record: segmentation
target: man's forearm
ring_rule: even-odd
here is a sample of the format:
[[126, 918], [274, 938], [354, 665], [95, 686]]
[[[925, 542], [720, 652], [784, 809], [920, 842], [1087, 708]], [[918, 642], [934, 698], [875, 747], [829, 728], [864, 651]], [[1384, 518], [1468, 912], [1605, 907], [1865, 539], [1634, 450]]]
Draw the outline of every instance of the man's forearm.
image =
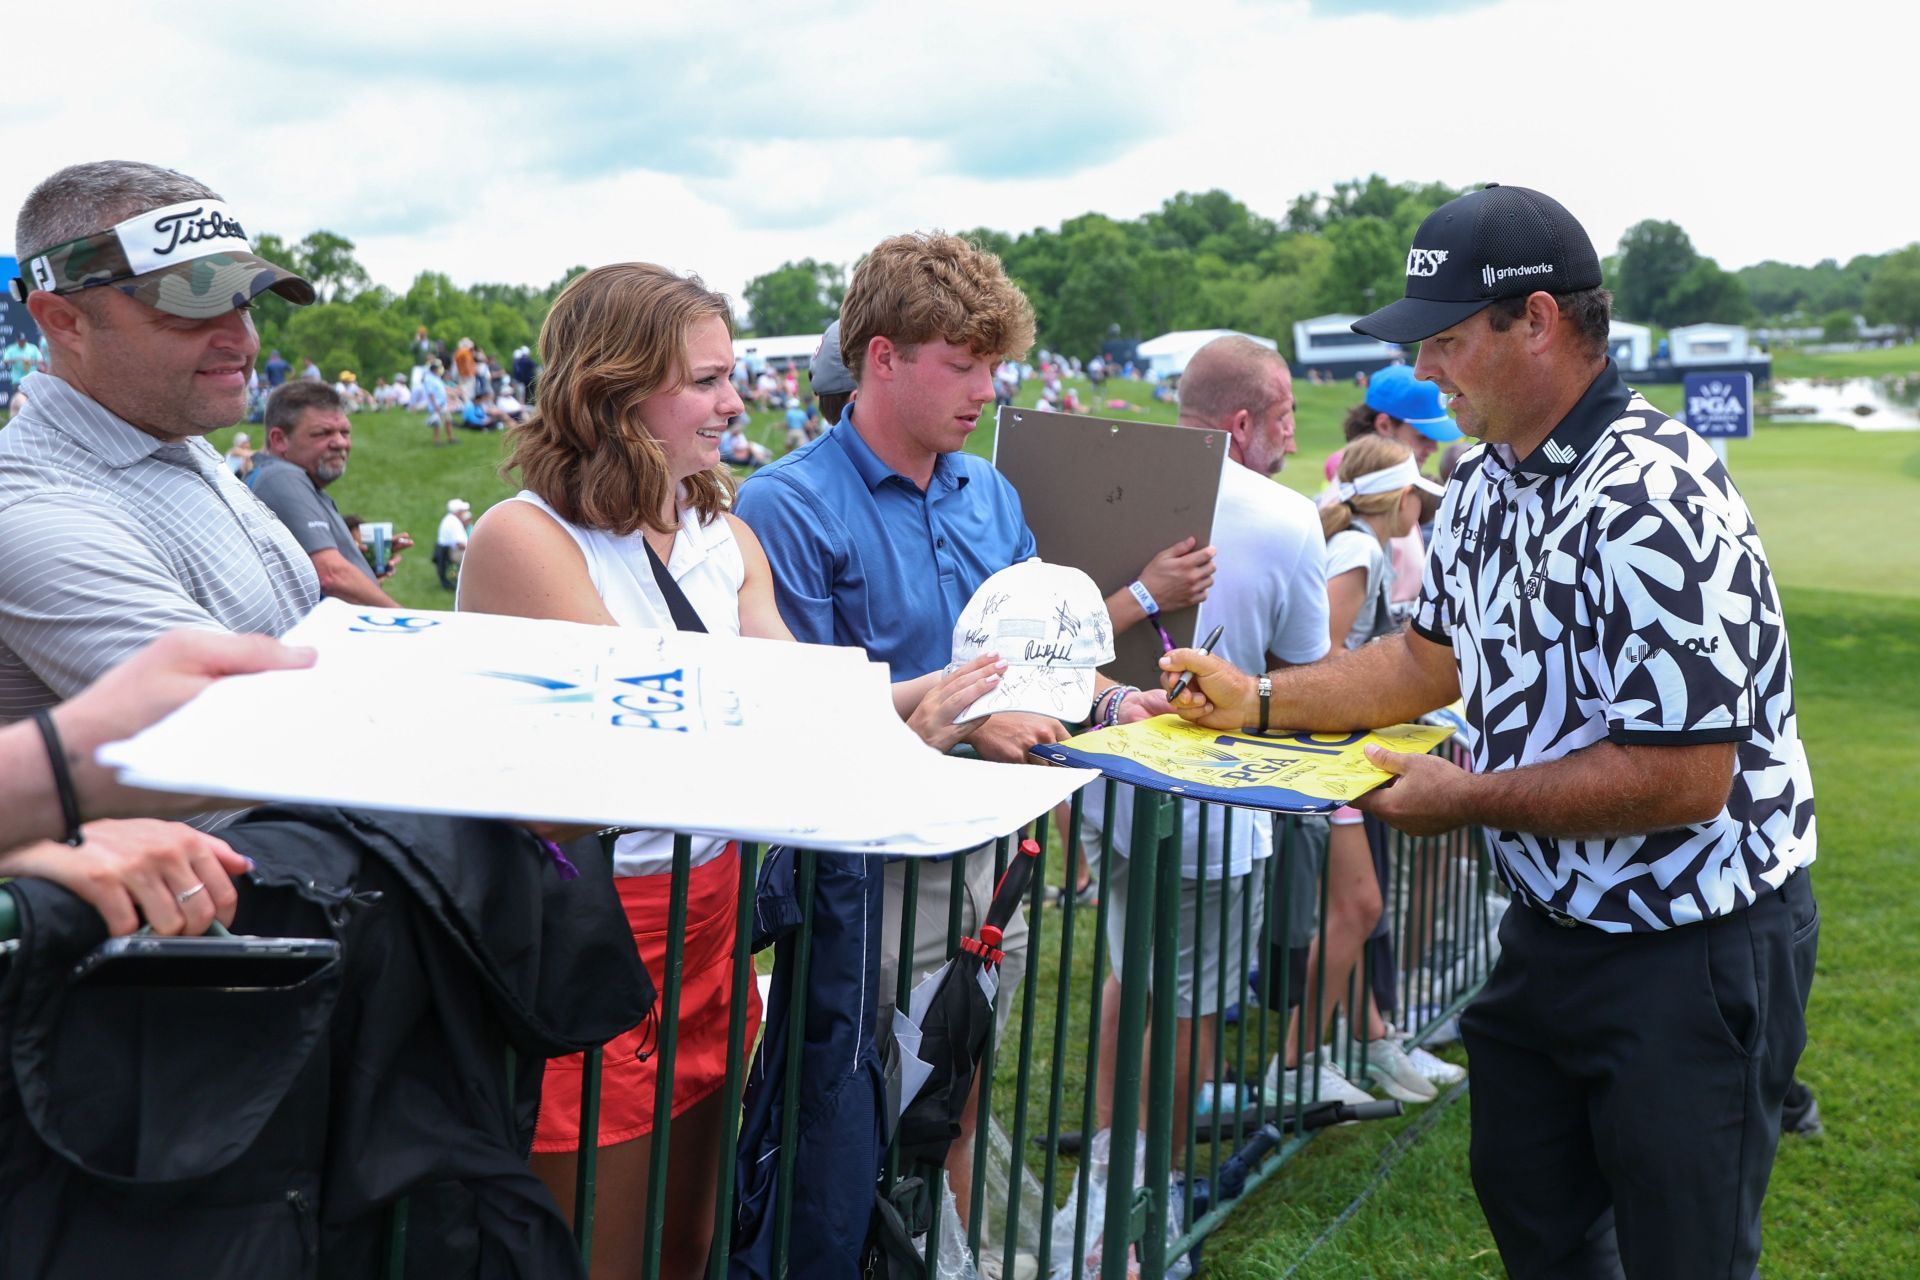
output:
[[63, 833], [63, 822], [50, 765], [37, 729], [31, 723], [22, 721], [0, 731], [0, 853], [35, 840], [57, 837]]
[[316, 557], [315, 566], [323, 594], [341, 599], [354, 604], [397, 609], [398, 604], [366, 576], [345, 563], [344, 556], [340, 556], [340, 563], [333, 565], [322, 564]]
[[1735, 759], [1734, 744], [1699, 744], [1675, 747], [1623, 745], [1603, 740], [1556, 761], [1465, 777], [1462, 822], [1562, 839], [1601, 839], [1663, 830], [1711, 820], [1723, 807], [1731, 786]]
[[[1457, 676], [1450, 654], [1441, 651], [1445, 662], [1422, 661], [1405, 635], [1383, 637], [1357, 650], [1339, 651], [1316, 663], [1272, 672], [1272, 697], [1268, 728], [1328, 732], [1348, 732], [1404, 722], [1453, 701], [1459, 694]], [[1257, 707], [1245, 727], [1258, 727]]]

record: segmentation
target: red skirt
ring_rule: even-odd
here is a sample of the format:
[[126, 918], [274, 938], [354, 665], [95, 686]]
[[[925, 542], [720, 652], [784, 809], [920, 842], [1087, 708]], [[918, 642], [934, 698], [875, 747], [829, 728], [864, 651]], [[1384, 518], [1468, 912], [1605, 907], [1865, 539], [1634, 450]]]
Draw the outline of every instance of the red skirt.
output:
[[[728, 1034], [740, 867], [738, 844], [729, 844], [725, 852], [690, 871], [689, 891], [671, 1111], [676, 1118], [724, 1085], [729, 1051]], [[627, 1142], [650, 1133], [654, 1124], [658, 1037], [653, 1018], [613, 1039], [602, 1051], [599, 1146]], [[664, 874], [616, 878], [614, 882], [648, 973], [659, 983], [666, 971], [667, 930], [672, 876]], [[540, 1153], [575, 1151], [579, 1145], [583, 1055], [548, 1060], [533, 1150]], [[744, 1046], [753, 1044], [761, 1013], [757, 982], [748, 979]]]

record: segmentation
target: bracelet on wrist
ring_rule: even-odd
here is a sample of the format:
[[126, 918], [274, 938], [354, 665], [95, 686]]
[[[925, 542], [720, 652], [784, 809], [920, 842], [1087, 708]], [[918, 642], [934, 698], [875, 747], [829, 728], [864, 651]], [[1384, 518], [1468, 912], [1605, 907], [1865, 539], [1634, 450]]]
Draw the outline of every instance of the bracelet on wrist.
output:
[[31, 715], [40, 733], [47, 754], [65, 829], [62, 839], [65, 844], [76, 847], [84, 842], [77, 795], [62, 744], [50, 713], [47, 708], [38, 708]]
[[1157, 618], [1160, 611], [1155, 598], [1142, 582], [1136, 579], [1128, 584], [1128, 590], [1147, 616], [1151, 619]]

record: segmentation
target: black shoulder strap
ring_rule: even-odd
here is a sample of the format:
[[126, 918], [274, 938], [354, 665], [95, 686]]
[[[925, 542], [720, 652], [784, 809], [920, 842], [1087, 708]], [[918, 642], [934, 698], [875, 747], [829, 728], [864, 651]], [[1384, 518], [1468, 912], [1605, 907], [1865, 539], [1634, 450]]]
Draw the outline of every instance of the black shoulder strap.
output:
[[707, 629], [690, 601], [669, 572], [665, 564], [643, 536], [642, 541], [645, 547], [654, 577], [665, 599], [675, 628], [681, 631], [706, 633]]

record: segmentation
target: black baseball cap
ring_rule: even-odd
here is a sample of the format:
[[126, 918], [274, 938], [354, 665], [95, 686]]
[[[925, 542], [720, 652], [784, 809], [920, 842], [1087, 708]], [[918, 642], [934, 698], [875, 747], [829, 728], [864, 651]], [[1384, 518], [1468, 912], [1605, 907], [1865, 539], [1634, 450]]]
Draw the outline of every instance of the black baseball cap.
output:
[[1352, 330], [1394, 344], [1418, 343], [1474, 315], [1494, 301], [1543, 291], [1559, 295], [1602, 285], [1600, 262], [1585, 230], [1561, 204], [1540, 192], [1520, 187], [1490, 184], [1441, 206], [1423, 221], [1407, 257], [1406, 296], [1352, 323]]

